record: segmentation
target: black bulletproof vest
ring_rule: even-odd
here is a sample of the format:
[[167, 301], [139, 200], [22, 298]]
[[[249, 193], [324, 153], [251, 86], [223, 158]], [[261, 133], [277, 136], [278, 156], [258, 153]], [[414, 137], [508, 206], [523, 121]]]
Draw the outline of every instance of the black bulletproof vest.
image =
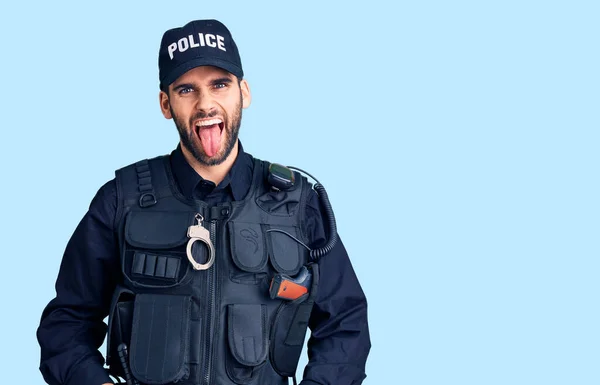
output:
[[[256, 159], [251, 187], [245, 199], [209, 207], [202, 201], [188, 200], [177, 190], [167, 156], [139, 162], [116, 171], [118, 202], [117, 216], [123, 281], [114, 294], [109, 323], [107, 362], [111, 374], [125, 378], [130, 374], [142, 384], [287, 384], [287, 377], [294, 375], [305, 338], [309, 318], [318, 284], [318, 269], [316, 264], [309, 263], [308, 251], [291, 236], [307, 244], [311, 241], [303, 229], [305, 206], [312, 186], [297, 172], [294, 187], [288, 191], [274, 191], [267, 183], [268, 163]], [[194, 270], [186, 254], [188, 227], [197, 224], [198, 213], [203, 217], [202, 226], [210, 231], [210, 238], [215, 249], [215, 262], [208, 270]], [[306, 265], [313, 275], [310, 292], [293, 301], [270, 298], [269, 289], [273, 276], [279, 272], [293, 277]], [[209, 249], [201, 242], [195, 242], [192, 251], [197, 262], [205, 263]], [[118, 349], [123, 343], [127, 348], [128, 354]]]

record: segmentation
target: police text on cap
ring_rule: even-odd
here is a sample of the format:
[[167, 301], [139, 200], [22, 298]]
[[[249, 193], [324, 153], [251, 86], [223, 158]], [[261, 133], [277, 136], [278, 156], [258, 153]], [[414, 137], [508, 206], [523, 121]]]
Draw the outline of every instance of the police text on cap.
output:
[[194, 41], [194, 35], [189, 35], [180, 39], [176, 42], [171, 43], [168, 47], [168, 52], [171, 59], [175, 58], [174, 57], [174, 52], [185, 52], [187, 49], [192, 48], [208, 46], [209, 47], [221, 49], [222, 51], [226, 51], [224, 44], [224, 37], [219, 35], [198, 33], [199, 43]]

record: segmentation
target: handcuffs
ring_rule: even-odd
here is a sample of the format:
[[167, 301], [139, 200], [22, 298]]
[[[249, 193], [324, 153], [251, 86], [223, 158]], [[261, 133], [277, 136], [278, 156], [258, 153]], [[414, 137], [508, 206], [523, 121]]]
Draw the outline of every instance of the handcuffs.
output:
[[[189, 226], [187, 233], [188, 237], [190, 238], [187, 244], [186, 253], [189, 260], [194, 270], [207, 270], [213, 265], [215, 257], [215, 250], [210, 238], [210, 231], [201, 225], [204, 219], [202, 215], [196, 214], [195, 218], [198, 222], [197, 225]], [[209, 250], [209, 254], [208, 261], [204, 264], [199, 263], [193, 258], [192, 251], [192, 245], [197, 241], [201, 241], [205, 243]]]

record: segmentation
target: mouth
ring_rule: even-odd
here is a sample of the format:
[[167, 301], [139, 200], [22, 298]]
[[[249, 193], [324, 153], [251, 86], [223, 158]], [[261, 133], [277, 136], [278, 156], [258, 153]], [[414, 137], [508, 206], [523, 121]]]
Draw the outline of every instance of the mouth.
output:
[[196, 133], [201, 143], [205, 153], [210, 157], [214, 156], [217, 153], [221, 146], [222, 136], [224, 126], [222, 118], [212, 118], [210, 119], [197, 120], [194, 125], [195, 127]]
[[195, 126], [199, 129], [205, 128], [209, 128], [215, 125], [219, 125], [219, 127], [222, 131], [223, 126], [223, 122], [222, 119], [218, 118], [212, 118], [214, 119], [209, 119], [199, 120], [195, 122]]

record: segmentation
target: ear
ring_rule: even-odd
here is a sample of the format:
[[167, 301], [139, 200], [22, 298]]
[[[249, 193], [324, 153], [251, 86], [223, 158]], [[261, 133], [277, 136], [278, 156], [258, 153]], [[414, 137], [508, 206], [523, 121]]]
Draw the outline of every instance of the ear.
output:
[[161, 90], [159, 93], [159, 102], [162, 114], [167, 119], [172, 119], [172, 116], [170, 108], [170, 103], [168, 95], [163, 91]]
[[250, 88], [247, 81], [244, 78], [240, 83], [241, 92], [242, 96], [242, 107], [245, 108], [249, 107], [251, 103], [251, 95]]

